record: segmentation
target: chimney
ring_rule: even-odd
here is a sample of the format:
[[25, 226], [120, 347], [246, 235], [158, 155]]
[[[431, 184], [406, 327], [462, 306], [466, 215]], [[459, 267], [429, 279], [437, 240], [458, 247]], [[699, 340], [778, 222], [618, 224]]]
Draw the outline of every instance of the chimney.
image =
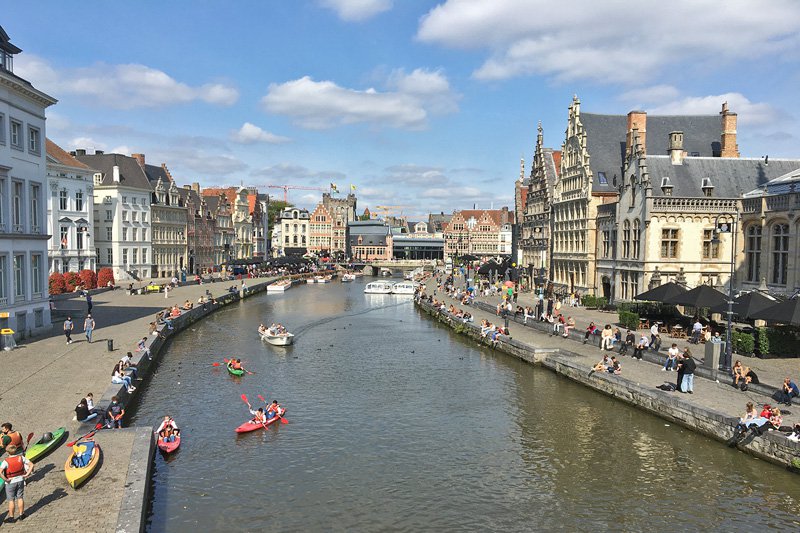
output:
[[668, 150], [671, 162], [674, 165], [682, 165], [685, 154], [683, 147], [683, 131], [674, 131], [669, 133], [669, 146]]
[[721, 139], [721, 150], [720, 157], [727, 158], [740, 158], [737, 142], [737, 114], [728, 111], [728, 102], [722, 103], [721, 120], [721, 126], [722, 130]]
[[118, 165], [114, 165], [113, 170], [113, 182], [118, 183], [120, 182], [120, 170]]
[[104, 153], [104, 151], [102, 150], [95, 150], [95, 155], [103, 155]]
[[641, 145], [643, 153], [646, 153], [646, 112], [642, 111], [632, 111], [627, 114], [626, 154], [630, 154], [635, 148], [633, 145], [633, 130], [638, 129], [638, 141]]
[[86, 150], [84, 149], [76, 149], [75, 151], [76, 155], [81, 156], [85, 156], [86, 154]]
[[198, 194], [200, 194], [200, 186], [198, 182], [193, 182], [191, 186], [192, 190], [193, 190]]
[[145, 155], [140, 153], [135, 153], [130, 155], [137, 161], [140, 166], [140, 167], [144, 168], [146, 163], [145, 160]]

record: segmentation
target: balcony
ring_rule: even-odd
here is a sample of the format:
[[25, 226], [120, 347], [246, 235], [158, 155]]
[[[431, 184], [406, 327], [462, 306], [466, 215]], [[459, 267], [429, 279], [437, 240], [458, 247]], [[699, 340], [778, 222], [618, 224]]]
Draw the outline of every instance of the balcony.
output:
[[728, 213], [735, 212], [739, 206], [739, 199], [720, 199], [701, 197], [686, 198], [666, 197], [657, 197], [653, 199], [653, 212], [698, 213]]

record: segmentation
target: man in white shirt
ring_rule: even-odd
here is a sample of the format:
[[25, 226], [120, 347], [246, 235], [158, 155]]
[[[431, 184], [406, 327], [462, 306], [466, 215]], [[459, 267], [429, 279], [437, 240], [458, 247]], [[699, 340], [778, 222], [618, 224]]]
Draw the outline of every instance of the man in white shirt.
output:
[[650, 345], [654, 345], [656, 340], [656, 338], [659, 332], [658, 329], [658, 325], [655, 321], [650, 328], [651, 337], [650, 340]]
[[692, 343], [697, 344], [699, 343], [700, 336], [702, 332], [703, 327], [698, 318], [694, 324], [692, 330]]

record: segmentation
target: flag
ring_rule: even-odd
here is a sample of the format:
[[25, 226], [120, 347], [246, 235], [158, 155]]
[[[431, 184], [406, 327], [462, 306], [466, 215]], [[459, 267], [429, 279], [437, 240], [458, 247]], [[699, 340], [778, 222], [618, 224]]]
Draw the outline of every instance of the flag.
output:
[[356, 186], [353, 184], [351, 184], [350, 187], [352, 192], [356, 191]]
[[330, 185], [330, 189], [335, 192], [338, 192], [338, 188], [337, 188], [336, 184], [331, 182]]

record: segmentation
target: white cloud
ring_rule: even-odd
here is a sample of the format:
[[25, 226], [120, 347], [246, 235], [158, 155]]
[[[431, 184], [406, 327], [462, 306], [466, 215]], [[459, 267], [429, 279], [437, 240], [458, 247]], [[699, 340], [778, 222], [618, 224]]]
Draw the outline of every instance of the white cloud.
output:
[[231, 132], [230, 137], [232, 141], [243, 144], [251, 144], [261, 142], [275, 144], [289, 142], [289, 138], [277, 135], [266, 131], [251, 123], [245, 122], [239, 130]]
[[320, 171], [313, 171], [301, 165], [290, 163], [282, 163], [252, 171], [251, 176], [264, 178], [273, 182], [284, 183], [289, 183], [300, 180], [317, 181], [321, 187], [326, 187], [332, 182], [336, 182], [341, 190], [343, 190], [343, 184], [347, 179], [345, 174], [341, 172], [324, 170]]
[[777, 0], [759, 4], [756, 10], [749, 0], [729, 0], [723, 3], [713, 0], [678, 0], [648, 3], [644, 19], [642, 9], [632, 9], [628, 2], [573, 1], [568, 7], [556, 8], [547, 0], [445, 0], [422, 17], [417, 34], [419, 40], [455, 48], [486, 49], [491, 55], [473, 74], [477, 79], [494, 80], [536, 74], [549, 76], [559, 80], [589, 79], [604, 82], [631, 83], [678, 65], [684, 67], [687, 63], [715, 65], [728, 61], [757, 58], [769, 54], [784, 54], [790, 57], [800, 48], [800, 3], [789, 0]]
[[214, 175], [230, 175], [247, 169], [247, 165], [236, 157], [216, 151], [207, 151], [194, 148], [177, 148], [173, 146], [169, 146], [162, 150], [154, 150], [152, 154], [146, 153], [148, 160], [166, 162], [170, 169], [176, 169], [185, 173], [188, 170], [201, 176]]
[[773, 124], [781, 120], [782, 114], [769, 104], [753, 102], [740, 93], [733, 92], [718, 95], [698, 96], [690, 96], [674, 100], [647, 110], [649, 114], [658, 115], [700, 115], [715, 114], [720, 112], [722, 103], [727, 101], [731, 111], [738, 113], [738, 124], [755, 127]]
[[624, 102], [632, 104], [636, 107], [644, 107], [644, 104], [660, 102], [667, 100], [673, 100], [679, 97], [680, 93], [678, 89], [672, 86], [663, 84], [649, 87], [640, 88], [627, 91], [620, 95], [619, 99]]
[[392, 0], [320, 0], [321, 5], [335, 11], [340, 19], [347, 21], [362, 21], [370, 18], [382, 12], [390, 10], [393, 4]]
[[450, 199], [458, 201], [468, 199], [477, 199], [486, 198], [488, 195], [479, 189], [474, 187], [465, 186], [461, 186], [456, 189], [444, 188], [428, 188], [421, 193], [421, 196], [425, 198], [442, 199]]
[[315, 81], [308, 76], [280, 84], [271, 84], [266, 95], [262, 99], [262, 104], [268, 112], [292, 117], [299, 126], [311, 129], [323, 129], [345, 124], [367, 123], [379, 126], [410, 129], [418, 129], [426, 126], [430, 114], [449, 113], [457, 110], [456, 100], [460, 97], [452, 91], [446, 77], [439, 71], [417, 69], [408, 74], [401, 70], [393, 71], [387, 82], [390, 90], [380, 92], [373, 88], [359, 90], [342, 87], [331, 81]]
[[387, 175], [383, 179], [386, 183], [390, 183], [408, 185], [422, 185], [426, 186], [437, 185], [439, 186], [446, 185], [449, 181], [444, 173], [442, 168], [423, 166], [411, 164], [389, 166], [386, 170]]
[[44, 91], [59, 96], [74, 95], [84, 100], [87, 104], [117, 109], [154, 108], [200, 101], [215, 105], [230, 106], [238, 100], [239, 92], [235, 87], [219, 83], [209, 83], [198, 86], [192, 86], [174, 79], [163, 71], [139, 64], [125, 64], [113, 65], [98, 63], [88, 67], [56, 69], [43, 59], [31, 54], [24, 54], [16, 63], [16, 73]]
[[68, 151], [78, 149], [87, 149], [88, 153], [93, 153], [94, 150], [99, 149], [104, 151], [107, 149], [107, 145], [90, 137], [83, 136], [79, 136], [71, 139], [62, 147]]

